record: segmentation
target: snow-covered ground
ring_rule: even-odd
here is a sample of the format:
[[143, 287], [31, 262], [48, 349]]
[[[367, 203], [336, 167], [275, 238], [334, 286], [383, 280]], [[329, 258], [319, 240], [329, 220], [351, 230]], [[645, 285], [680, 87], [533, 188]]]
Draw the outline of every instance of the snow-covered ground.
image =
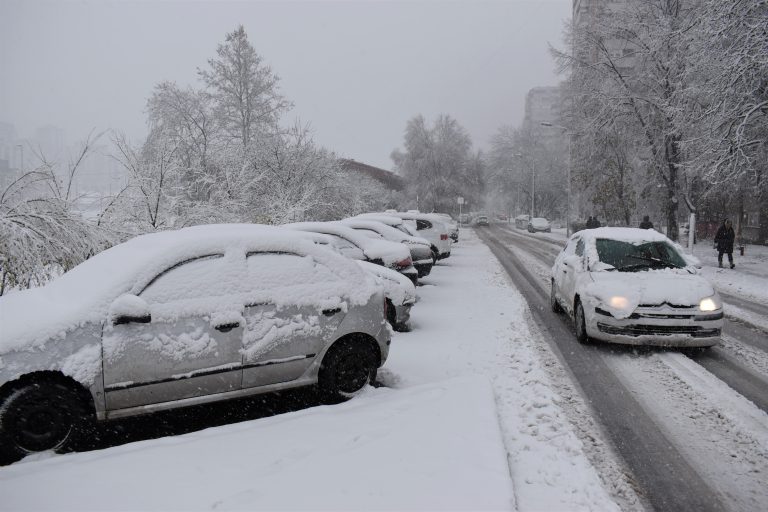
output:
[[693, 254], [702, 261], [702, 274], [710, 280], [721, 291], [746, 299], [768, 305], [768, 247], [755, 245], [746, 246], [745, 255], [741, 256], [737, 250], [733, 253], [735, 269], [727, 268], [728, 264], [727, 255], [724, 255], [724, 264], [726, 268], [718, 268], [717, 252], [709, 241], [702, 241], [694, 246]]
[[389, 359], [379, 375], [386, 388], [370, 389], [346, 404], [309, 409], [173, 437], [134, 443], [92, 452], [62, 455], [42, 454], [0, 470], [0, 510], [87, 510], [376, 509], [619, 510], [612, 496], [626, 491], [615, 481], [606, 482], [590, 463], [585, 448], [561, 405], [561, 383], [553, 383], [545, 368], [536, 334], [529, 328], [526, 303], [508, 281], [498, 262], [470, 230], [465, 230], [450, 259], [441, 262], [418, 290], [420, 299], [412, 312], [412, 333], [395, 333]]

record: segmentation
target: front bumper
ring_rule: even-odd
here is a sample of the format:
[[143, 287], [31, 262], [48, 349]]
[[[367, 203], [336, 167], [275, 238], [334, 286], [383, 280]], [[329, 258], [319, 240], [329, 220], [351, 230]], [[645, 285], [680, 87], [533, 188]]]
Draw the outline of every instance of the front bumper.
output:
[[699, 312], [698, 308], [672, 307], [651, 307], [639, 307], [629, 318], [618, 319], [597, 307], [592, 320], [587, 322], [588, 334], [593, 338], [614, 343], [634, 345], [646, 345], [672, 347], [707, 347], [719, 344], [723, 321], [723, 309], [708, 313]]
[[409, 330], [408, 323], [410, 319], [410, 310], [414, 303], [410, 302], [408, 303], [394, 306], [395, 312], [395, 324], [394, 329], [398, 331], [405, 331]]

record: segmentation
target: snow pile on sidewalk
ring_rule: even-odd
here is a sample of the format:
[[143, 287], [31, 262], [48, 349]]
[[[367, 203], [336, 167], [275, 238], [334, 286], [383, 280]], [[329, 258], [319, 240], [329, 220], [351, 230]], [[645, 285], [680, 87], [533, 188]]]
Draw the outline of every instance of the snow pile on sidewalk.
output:
[[492, 391], [486, 378], [468, 377], [402, 390], [368, 388], [365, 394], [345, 404], [311, 409], [184, 435], [136, 443], [94, 452], [58, 456], [43, 460], [22, 462], [0, 470], [0, 509], [5, 510], [368, 510], [430, 509], [497, 510], [513, 508], [514, 498], [496, 416]]
[[736, 249], [733, 253], [735, 269], [727, 268], [729, 262], [726, 254], [723, 258], [726, 268], [719, 269], [717, 259], [717, 252], [713, 247], [710, 241], [704, 240], [694, 246], [693, 254], [702, 261], [702, 275], [712, 282], [718, 290], [741, 298], [758, 302], [764, 305], [768, 305], [768, 248], [755, 245], [748, 245], [743, 257]]
[[510, 285], [503, 270], [488, 248], [468, 229], [461, 234], [461, 243], [453, 249], [451, 258], [437, 265], [418, 290], [420, 301], [412, 312], [413, 331], [394, 336], [389, 360], [381, 372], [381, 379], [393, 387], [402, 388], [442, 380], [461, 375], [481, 374], [491, 379], [494, 387], [500, 423], [504, 437], [519, 510], [619, 510], [617, 506], [603, 487], [599, 477], [585, 455], [583, 446], [558, 403], [560, 399], [542, 366], [524, 316], [528, 306], [515, 288]]

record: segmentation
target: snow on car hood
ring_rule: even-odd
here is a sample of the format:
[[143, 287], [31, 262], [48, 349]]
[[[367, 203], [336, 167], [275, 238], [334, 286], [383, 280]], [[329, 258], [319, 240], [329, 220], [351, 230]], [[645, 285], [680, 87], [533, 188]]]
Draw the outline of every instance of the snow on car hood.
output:
[[[695, 306], [704, 298], [715, 294], [714, 289], [710, 283], [700, 276], [687, 273], [677, 269], [666, 269], [632, 273], [628, 272], [593, 272], [589, 274], [594, 280], [585, 287], [584, 294], [598, 300], [601, 308], [607, 310], [616, 318], [628, 318], [639, 304], [656, 305], [665, 303], [681, 306]], [[610, 306], [610, 299], [617, 296], [627, 298], [626, 308], [618, 308]]]
[[[108, 308], [116, 298], [125, 293], [137, 293], [159, 273], [182, 261], [205, 255], [220, 253], [245, 255], [249, 251], [289, 252], [311, 257], [326, 266], [340, 279], [337, 287], [329, 291], [326, 284], [298, 283], [287, 283], [290, 293], [260, 298], [280, 305], [288, 301], [297, 301], [302, 305], [319, 304], [327, 299], [330, 292], [355, 304], [364, 304], [381, 287], [374, 279], [346, 258], [288, 231], [275, 227], [245, 224], [226, 224], [198, 226], [140, 236], [101, 252], [43, 287], [13, 293], [0, 297], [0, 356], [12, 351], [39, 347], [52, 339], [60, 339], [73, 329], [91, 322], [102, 323], [108, 316]], [[239, 282], [233, 282], [233, 289], [239, 289]]]

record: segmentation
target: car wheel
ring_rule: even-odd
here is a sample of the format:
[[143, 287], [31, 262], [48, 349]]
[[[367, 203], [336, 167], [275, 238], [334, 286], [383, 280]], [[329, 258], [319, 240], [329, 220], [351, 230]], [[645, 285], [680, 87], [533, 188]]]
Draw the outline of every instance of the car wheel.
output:
[[574, 312], [574, 320], [576, 335], [578, 342], [584, 344], [588, 344], [590, 340], [586, 330], [586, 325], [584, 312], [583, 307], [581, 301], [577, 299]]
[[367, 340], [355, 339], [339, 341], [327, 353], [320, 368], [319, 385], [324, 400], [330, 403], [337, 403], [351, 398], [357, 395], [369, 384], [375, 381], [377, 369], [377, 358], [371, 345]]
[[553, 312], [558, 314], [564, 312], [561, 306], [557, 300], [555, 293], [555, 284], [553, 279], [551, 283], [550, 300], [550, 305]]
[[61, 383], [47, 382], [39, 382], [26, 385], [11, 392], [0, 406], [0, 457], [3, 463], [9, 463], [31, 453], [49, 450], [63, 451], [68, 443], [84, 430], [89, 423], [88, 409], [77, 394], [69, 387]]

